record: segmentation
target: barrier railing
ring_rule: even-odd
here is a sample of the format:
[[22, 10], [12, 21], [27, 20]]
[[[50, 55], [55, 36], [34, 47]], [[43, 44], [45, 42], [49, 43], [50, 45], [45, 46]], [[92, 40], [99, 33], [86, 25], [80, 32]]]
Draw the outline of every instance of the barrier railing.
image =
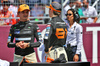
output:
[[[47, 17], [29, 17], [29, 19], [36, 19], [37, 18], [37, 19], [42, 19], [42, 20], [35, 21], [35, 20], [30, 20], [30, 22], [39, 23], [41, 22], [42, 24], [45, 24], [44, 19], [50, 19], [50, 17], [48, 16]], [[98, 21], [97, 23], [100, 23], [100, 20], [99, 19], [100, 19], [100, 14], [98, 14], [97, 16], [82, 16], [80, 18], [92, 18], [92, 17], [98, 17], [98, 20], [97, 21]], [[19, 17], [0, 18], [0, 19], [19, 19]], [[61, 18], [64, 19], [64, 18]], [[98, 20], [99, 20], [99, 21]], [[1, 22], [1, 21], [0, 21]]]

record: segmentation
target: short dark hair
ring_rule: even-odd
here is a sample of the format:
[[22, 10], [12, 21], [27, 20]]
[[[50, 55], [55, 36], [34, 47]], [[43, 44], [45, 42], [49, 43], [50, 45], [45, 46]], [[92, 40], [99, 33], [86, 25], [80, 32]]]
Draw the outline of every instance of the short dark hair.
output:
[[5, 5], [10, 6], [11, 5], [10, 1], [3, 1], [2, 5]]

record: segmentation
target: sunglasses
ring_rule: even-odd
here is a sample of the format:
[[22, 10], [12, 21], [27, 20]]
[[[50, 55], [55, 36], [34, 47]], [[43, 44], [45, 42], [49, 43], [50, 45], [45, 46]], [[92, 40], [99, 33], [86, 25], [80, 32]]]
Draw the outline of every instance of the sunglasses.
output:
[[64, 14], [67, 16], [71, 16], [73, 14]]

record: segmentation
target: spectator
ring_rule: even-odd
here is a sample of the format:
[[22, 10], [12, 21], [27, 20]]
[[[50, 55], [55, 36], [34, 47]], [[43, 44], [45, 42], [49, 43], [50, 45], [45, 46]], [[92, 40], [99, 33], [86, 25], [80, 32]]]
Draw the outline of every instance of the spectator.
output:
[[[3, 18], [15, 17], [14, 16], [14, 15], [11, 10], [10, 12], [8, 9], [10, 5], [10, 1], [3, 1], [2, 6], [3, 6], [3, 10], [1, 11], [2, 17]], [[16, 20], [14, 19], [3, 19], [4, 22], [3, 25], [12, 25], [16, 24]]]
[[42, 5], [35, 4], [31, 11], [31, 15], [32, 17], [36, 17], [43, 16], [44, 12], [41, 6]]
[[27, 2], [24, 0], [14, 0], [14, 3], [17, 4], [25, 4]]
[[97, 17], [87, 18], [87, 17], [96, 16], [97, 16], [97, 12], [95, 8], [91, 6], [89, 6], [89, 0], [83, 0], [83, 8], [84, 8], [83, 12], [84, 16], [86, 16], [86, 18], [82, 18], [80, 19], [85, 19], [86, 21], [86, 23], [96, 23], [97, 19]]
[[31, 9], [34, 5], [35, 4], [41, 3], [40, 2], [40, 0], [24, 0], [26, 1], [26, 5], [27, 3], [30, 7], [30, 11]]
[[94, 2], [97, 0], [91, 0], [91, 3], [94, 4]]
[[[81, 2], [77, 0], [76, 3], [75, 1], [76, 7], [75, 8], [78, 13], [80, 16], [84, 16], [83, 13], [82, 8], [81, 10], [82, 5], [81, 7]], [[82, 21], [81, 19], [79, 23], [82, 23]]]
[[[69, 0], [69, 5], [66, 6], [66, 5], [64, 6], [64, 16], [68, 10], [72, 8], [74, 9], [75, 8], [75, 2], [76, 0]], [[64, 21], [66, 22], [67, 25], [69, 26], [69, 23], [68, 20], [66, 18], [64, 18]], [[66, 16], [65, 16], [66, 17]]]
[[[89, 0], [89, 5], [91, 5], [97, 0]], [[80, 1], [83, 2], [83, 0]]]
[[14, 3], [14, 0], [7, 0], [10, 1], [12, 3]]
[[47, 5], [49, 4], [49, 0], [41, 0], [41, 3]]
[[69, 0], [69, 5], [65, 6], [64, 7], [64, 13], [66, 14], [67, 11], [72, 8], [75, 8], [75, 0]]
[[25, 4], [26, 3], [25, 0], [20, 0], [18, 1], [22, 4]]
[[15, 18], [17, 15], [17, 13], [18, 7], [13, 5], [14, 4], [11, 4], [8, 10], [13, 12]]

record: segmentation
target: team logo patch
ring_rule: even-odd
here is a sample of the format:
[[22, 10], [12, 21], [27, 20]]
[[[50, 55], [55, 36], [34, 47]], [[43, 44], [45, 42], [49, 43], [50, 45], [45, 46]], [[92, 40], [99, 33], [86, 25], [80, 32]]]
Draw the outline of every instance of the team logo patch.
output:
[[48, 29], [50, 29], [50, 27], [45, 28]]
[[42, 39], [38, 40], [41, 42], [42, 42]]
[[41, 32], [38, 32], [38, 35], [41, 35]]
[[13, 33], [18, 34], [20, 33], [20, 31], [16, 31]]
[[50, 34], [45, 34], [45, 36], [48, 36]]
[[40, 32], [40, 30], [37, 30], [37, 32]]
[[11, 36], [9, 36], [8, 39], [11, 39]]
[[47, 25], [47, 27], [50, 27], [52, 25]]

